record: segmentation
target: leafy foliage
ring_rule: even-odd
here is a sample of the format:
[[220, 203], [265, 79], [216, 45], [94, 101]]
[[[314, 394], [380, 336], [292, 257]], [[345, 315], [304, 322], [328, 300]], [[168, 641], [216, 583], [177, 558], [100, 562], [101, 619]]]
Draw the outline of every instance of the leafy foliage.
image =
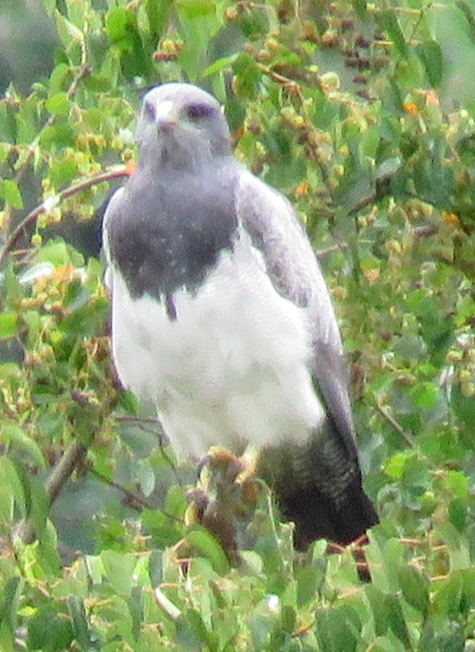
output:
[[[13, 83], [0, 101], [0, 236], [3, 242], [0, 329], [0, 649], [5, 650], [219, 650], [467, 652], [475, 648], [475, 546], [473, 432], [475, 421], [474, 277], [475, 273], [475, 78], [475, 13], [471, 2], [410, 0], [380, 2], [266, 0], [260, 4], [222, 0], [140, 0], [134, 2], [43, 0], [44, 8], [57, 33], [52, 71], [21, 95]], [[240, 158], [265, 180], [283, 190], [297, 207], [315, 243], [336, 304], [351, 365], [355, 413], [367, 489], [382, 516], [365, 550], [373, 582], [361, 585], [351, 550], [328, 556], [325, 542], [317, 542], [305, 556], [294, 558], [290, 525], [279, 525], [265, 497], [247, 532], [254, 540], [241, 568], [233, 569], [212, 537], [188, 518], [186, 493], [194, 478], [193, 468], [177, 466], [157, 427], [118, 386], [111, 368], [107, 335], [108, 300], [102, 287], [97, 235], [84, 244], [81, 235], [96, 232], [102, 204], [134, 163], [133, 126], [142, 91], [157, 83], [184, 79], [207, 87], [224, 103]]]

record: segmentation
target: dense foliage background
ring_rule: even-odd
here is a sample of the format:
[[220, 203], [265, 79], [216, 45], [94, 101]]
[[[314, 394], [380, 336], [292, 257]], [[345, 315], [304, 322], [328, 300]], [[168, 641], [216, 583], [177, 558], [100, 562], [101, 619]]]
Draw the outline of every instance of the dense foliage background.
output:
[[[248, 650], [346, 652], [467, 652], [475, 649], [475, 516], [474, 512], [475, 342], [475, 6], [472, 0], [376, 0], [263, 0], [259, 3], [227, 0], [1, 0], [0, 199], [1, 280], [0, 293], [0, 649], [45, 651]], [[194, 468], [178, 468], [156, 424], [139, 413], [132, 397], [122, 394], [112, 371], [108, 347], [108, 300], [101, 283], [98, 231], [102, 207], [112, 189], [121, 184], [134, 162], [133, 128], [142, 93], [151, 86], [171, 80], [190, 80], [213, 92], [225, 106], [239, 158], [292, 200], [309, 229], [334, 297], [350, 362], [356, 421], [367, 489], [382, 516], [366, 550], [373, 583], [360, 584], [351, 551], [327, 556], [325, 542], [316, 543], [308, 554], [294, 559], [289, 525], [278, 525], [266, 500], [250, 526], [256, 539], [243, 567], [232, 570], [217, 543], [186, 516], [186, 491], [194, 480]]]

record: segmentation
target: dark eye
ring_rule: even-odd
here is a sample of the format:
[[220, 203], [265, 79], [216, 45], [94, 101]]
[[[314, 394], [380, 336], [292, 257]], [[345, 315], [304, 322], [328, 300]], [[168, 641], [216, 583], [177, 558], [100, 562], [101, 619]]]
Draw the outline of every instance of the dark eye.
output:
[[155, 122], [155, 108], [153, 104], [148, 102], [147, 101], [144, 105], [144, 112], [147, 117], [153, 122]]
[[206, 104], [189, 104], [185, 109], [186, 116], [193, 121], [199, 121], [203, 119], [211, 116], [214, 112], [214, 107]]

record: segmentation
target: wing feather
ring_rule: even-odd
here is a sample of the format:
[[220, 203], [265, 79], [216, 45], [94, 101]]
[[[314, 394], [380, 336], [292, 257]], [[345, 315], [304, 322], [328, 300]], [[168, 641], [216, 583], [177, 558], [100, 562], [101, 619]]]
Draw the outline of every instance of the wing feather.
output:
[[118, 210], [124, 193], [124, 187], [121, 187], [113, 193], [106, 208], [103, 219], [102, 228], [102, 243], [103, 241], [102, 253], [105, 259], [105, 264], [104, 283], [109, 294], [112, 295], [113, 287], [113, 278], [112, 261], [110, 252], [109, 231], [109, 224]]
[[290, 204], [285, 197], [244, 169], [239, 178], [236, 190], [236, 211], [242, 227], [249, 233], [253, 243], [263, 254], [269, 274], [277, 291], [308, 312], [314, 354], [311, 361], [311, 370], [315, 385], [325, 403], [340, 439], [351, 459], [357, 457], [350, 401], [347, 384], [347, 377], [339, 328], [329, 291], [316, 257], [304, 228]]

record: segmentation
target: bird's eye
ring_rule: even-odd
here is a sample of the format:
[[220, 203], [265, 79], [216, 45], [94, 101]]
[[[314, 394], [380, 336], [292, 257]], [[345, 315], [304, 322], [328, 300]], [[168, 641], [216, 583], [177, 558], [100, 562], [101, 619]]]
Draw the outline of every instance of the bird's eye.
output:
[[185, 108], [185, 112], [188, 119], [192, 120], [193, 122], [197, 122], [212, 115], [214, 111], [214, 107], [210, 106], [206, 104], [190, 104]]
[[154, 105], [152, 103], [146, 102], [144, 105], [144, 112], [150, 121], [155, 122], [155, 120], [156, 114]]

